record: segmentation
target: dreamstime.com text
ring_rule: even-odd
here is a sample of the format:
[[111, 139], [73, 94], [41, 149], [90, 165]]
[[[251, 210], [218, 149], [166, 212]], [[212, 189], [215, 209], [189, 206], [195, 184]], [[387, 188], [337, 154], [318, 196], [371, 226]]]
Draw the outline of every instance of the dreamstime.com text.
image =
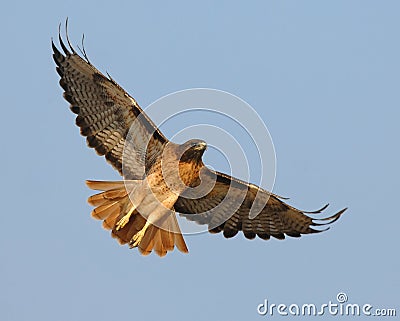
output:
[[276, 315], [283, 316], [320, 316], [324, 315], [341, 316], [370, 316], [391, 317], [395, 317], [397, 312], [395, 308], [376, 308], [372, 305], [368, 303], [363, 304], [353, 303], [349, 303], [347, 293], [341, 292], [337, 294], [335, 302], [331, 301], [318, 305], [310, 303], [298, 304], [293, 303], [288, 305], [280, 303], [281, 304], [270, 303], [266, 298], [263, 303], [262, 303], [257, 306], [257, 313], [262, 316], [272, 316]]

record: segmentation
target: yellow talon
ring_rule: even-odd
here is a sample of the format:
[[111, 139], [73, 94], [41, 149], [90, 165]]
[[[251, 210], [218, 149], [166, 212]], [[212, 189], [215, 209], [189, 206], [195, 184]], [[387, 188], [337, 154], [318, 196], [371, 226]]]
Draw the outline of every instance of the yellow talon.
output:
[[116, 230], [119, 231], [121, 229], [128, 223], [131, 216], [135, 209], [135, 207], [132, 207], [129, 212], [125, 215], [117, 222], [116, 226]]
[[130, 247], [137, 247], [141, 242], [144, 236], [147, 229], [150, 225], [149, 221], [146, 221], [146, 222], [143, 228], [135, 234], [132, 238], [130, 242]]

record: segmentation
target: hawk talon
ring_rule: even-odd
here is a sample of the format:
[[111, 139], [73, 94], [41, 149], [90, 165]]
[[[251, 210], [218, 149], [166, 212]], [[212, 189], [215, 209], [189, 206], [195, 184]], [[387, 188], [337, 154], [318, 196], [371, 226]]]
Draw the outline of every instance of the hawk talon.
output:
[[130, 246], [133, 247], [137, 247], [140, 243], [144, 236], [145, 232], [143, 229], [142, 229], [133, 236], [130, 242]]
[[124, 227], [129, 221], [131, 216], [135, 209], [135, 207], [132, 207], [127, 214], [126, 214], [117, 222], [116, 226], [116, 230], [118, 231]]
[[141, 242], [144, 236], [147, 229], [150, 225], [149, 221], [146, 221], [146, 222], [143, 228], [135, 234], [132, 238], [130, 242], [130, 247], [137, 247]]
[[117, 223], [116, 226], [116, 230], [118, 231], [122, 229], [129, 221], [130, 217], [130, 214], [126, 214], [128, 215], [124, 215]]

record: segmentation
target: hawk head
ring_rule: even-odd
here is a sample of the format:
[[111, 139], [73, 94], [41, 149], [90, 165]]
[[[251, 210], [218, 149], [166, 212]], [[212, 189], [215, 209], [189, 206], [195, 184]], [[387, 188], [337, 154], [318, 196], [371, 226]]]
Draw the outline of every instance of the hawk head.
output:
[[207, 144], [203, 141], [198, 139], [192, 139], [179, 146], [179, 149], [181, 153], [180, 161], [183, 162], [190, 162], [197, 161], [197, 162], [201, 161], [202, 156], [204, 152], [207, 148]]

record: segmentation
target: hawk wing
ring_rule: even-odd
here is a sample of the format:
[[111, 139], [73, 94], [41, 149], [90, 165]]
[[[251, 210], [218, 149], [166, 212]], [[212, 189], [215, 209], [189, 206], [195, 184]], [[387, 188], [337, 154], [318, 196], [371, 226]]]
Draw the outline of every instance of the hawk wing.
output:
[[[322, 212], [328, 205], [314, 212], [304, 212], [290, 206], [282, 201], [279, 197], [264, 190], [257, 186], [242, 181], [222, 173], [216, 172], [204, 167], [202, 179], [210, 182], [215, 181], [215, 185], [207, 195], [197, 199], [180, 196], [174, 206], [176, 211], [189, 220], [202, 224], [207, 224], [210, 233], [217, 233], [222, 231], [224, 236], [228, 238], [235, 236], [239, 231], [243, 231], [246, 238], [251, 239], [257, 236], [267, 241], [272, 236], [278, 239], [284, 239], [286, 235], [293, 237], [299, 237], [303, 234], [322, 232], [312, 227], [330, 224], [337, 220], [346, 209], [344, 209], [333, 215], [322, 219], [314, 219], [306, 214], [316, 214]], [[262, 204], [257, 216], [251, 219], [250, 208]]]
[[[60, 84], [64, 91], [64, 98], [71, 104], [70, 109], [77, 115], [76, 123], [80, 128], [81, 134], [86, 137], [88, 146], [94, 148], [99, 155], [104, 155], [107, 161], [126, 179], [141, 179], [145, 173], [151, 166], [156, 158], [161, 154], [163, 147], [168, 141], [165, 137], [145, 114], [135, 100], [127, 93], [110, 77], [106, 77], [95, 68], [88, 60], [84, 51], [83, 58], [75, 52], [69, 41], [67, 35], [67, 40], [70, 50], [65, 46], [59, 32], [59, 41], [64, 54], [60, 52], [52, 40], [53, 56], [57, 66], [56, 70], [61, 77]], [[129, 155], [129, 159], [125, 159], [122, 167], [122, 159], [124, 154]]]

